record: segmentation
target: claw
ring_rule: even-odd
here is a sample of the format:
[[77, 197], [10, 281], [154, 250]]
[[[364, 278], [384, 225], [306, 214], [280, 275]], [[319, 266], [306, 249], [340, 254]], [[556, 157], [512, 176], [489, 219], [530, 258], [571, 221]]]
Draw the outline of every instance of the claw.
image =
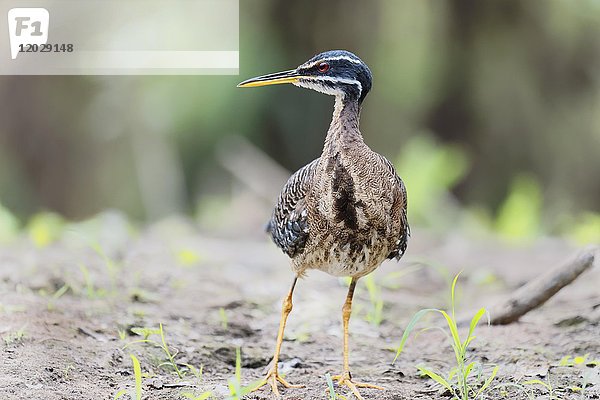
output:
[[339, 386], [347, 386], [358, 400], [363, 400], [363, 397], [359, 394], [358, 388], [367, 388], [381, 390], [385, 390], [384, 388], [376, 385], [365, 383], [357, 382], [353, 382], [349, 372], [341, 375], [332, 376], [332, 380], [337, 380]]
[[268, 383], [271, 386], [273, 394], [277, 397], [280, 396], [278, 388], [278, 382], [286, 388], [303, 388], [303, 385], [293, 385], [287, 382], [278, 372], [276, 368], [271, 368], [259, 386], [258, 386], [252, 391], [255, 391], [261, 388]]

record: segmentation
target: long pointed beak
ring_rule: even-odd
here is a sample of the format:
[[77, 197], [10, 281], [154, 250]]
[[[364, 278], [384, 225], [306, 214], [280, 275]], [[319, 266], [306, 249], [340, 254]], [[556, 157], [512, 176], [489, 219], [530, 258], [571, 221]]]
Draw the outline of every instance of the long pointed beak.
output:
[[244, 81], [237, 85], [237, 87], [255, 87], [271, 85], [289, 83], [294, 83], [298, 81], [301, 75], [295, 70], [289, 70], [287, 71], [279, 72], [261, 76], [249, 79]]

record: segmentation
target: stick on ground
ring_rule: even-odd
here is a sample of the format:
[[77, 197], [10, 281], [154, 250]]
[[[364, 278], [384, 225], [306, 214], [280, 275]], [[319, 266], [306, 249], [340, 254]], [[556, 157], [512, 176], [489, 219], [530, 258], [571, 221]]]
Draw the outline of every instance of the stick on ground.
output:
[[491, 320], [491, 324], [498, 325], [509, 324], [516, 321], [521, 317], [530, 311], [542, 305], [564, 287], [573, 282], [576, 278], [593, 265], [594, 259], [600, 248], [597, 246], [591, 246], [584, 249], [578, 253], [571, 259], [564, 264], [546, 273], [527, 283], [515, 291], [510, 297], [500, 304], [490, 310]]

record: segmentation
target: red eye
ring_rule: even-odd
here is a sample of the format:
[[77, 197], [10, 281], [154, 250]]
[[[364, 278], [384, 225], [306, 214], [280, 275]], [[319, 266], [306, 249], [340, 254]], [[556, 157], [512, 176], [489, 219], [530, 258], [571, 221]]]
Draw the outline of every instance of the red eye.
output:
[[326, 62], [322, 62], [317, 65], [318, 72], [324, 73], [326, 72], [330, 69], [330, 65]]

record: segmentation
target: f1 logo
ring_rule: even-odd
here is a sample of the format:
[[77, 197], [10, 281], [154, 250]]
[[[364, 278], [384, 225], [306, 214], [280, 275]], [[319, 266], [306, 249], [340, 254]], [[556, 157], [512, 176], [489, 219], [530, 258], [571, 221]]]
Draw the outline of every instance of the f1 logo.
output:
[[10, 40], [11, 54], [12, 60], [16, 59], [19, 53], [25, 45], [42, 45], [46, 44], [48, 39], [49, 17], [49, 13], [47, 9], [43, 8], [13, 8], [8, 11], [8, 23]]

